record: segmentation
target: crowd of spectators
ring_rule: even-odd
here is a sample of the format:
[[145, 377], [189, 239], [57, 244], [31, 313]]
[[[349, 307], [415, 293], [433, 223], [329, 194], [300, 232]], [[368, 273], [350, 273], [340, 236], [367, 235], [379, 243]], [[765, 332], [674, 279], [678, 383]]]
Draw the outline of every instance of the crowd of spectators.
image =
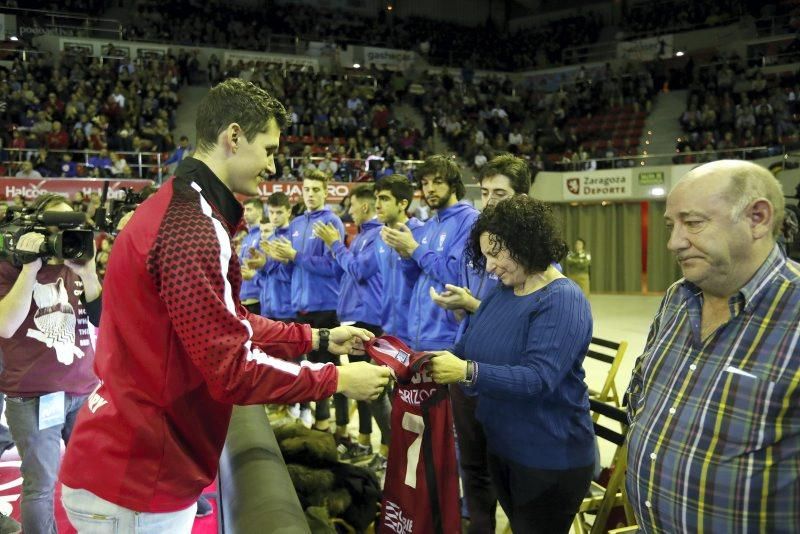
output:
[[574, 15], [534, 28], [526, 28], [513, 33], [500, 31], [491, 20], [474, 28], [455, 23], [416, 17], [401, 18], [382, 9], [376, 17], [357, 16], [338, 10], [296, 5], [272, 5], [268, 11], [259, 6], [234, 5], [218, 0], [206, 2], [199, 7], [189, 0], [179, 0], [165, 4], [156, 0], [139, 0], [136, 4], [136, 16], [128, 31], [129, 38], [168, 41], [191, 46], [208, 46], [264, 51], [273, 43], [276, 34], [304, 40], [334, 42], [340, 46], [353, 43], [418, 51], [433, 64], [470, 65], [474, 68], [509, 70], [562, 64], [566, 60], [562, 56], [562, 49], [597, 42], [603, 22], [594, 14]]
[[[648, 64], [632, 64], [615, 71], [610, 65], [591, 73], [581, 68], [573, 80], [560, 86], [558, 90], [550, 91], [537, 87], [516, 86], [505, 76], [483, 78], [472, 84], [465, 84], [446, 74], [431, 78], [421, 99], [421, 112], [436, 122], [453, 149], [478, 168], [498, 153], [509, 152], [529, 159], [537, 170], [546, 169], [553, 163], [574, 162], [636, 154], [644, 119], [660, 86], [655, 80], [653, 66]], [[607, 116], [611, 118], [605, 128], [597, 128]]]
[[[185, 78], [180, 66], [187, 63], [186, 58], [169, 57], [150, 60], [113, 59], [81, 56], [65, 53], [54, 56], [44, 53], [32, 53], [26, 62], [17, 57], [9, 68], [0, 67], [0, 100], [5, 104], [0, 113], [0, 121], [5, 127], [0, 134], [3, 146], [16, 150], [5, 150], [3, 161], [17, 165], [5, 171], [16, 171], [23, 161], [32, 161], [34, 170], [43, 176], [72, 176], [85, 174], [95, 176], [130, 176], [130, 166], [139, 161], [127, 161], [118, 152], [169, 152], [175, 148], [173, 136], [175, 113], [179, 103], [178, 90]], [[66, 149], [75, 152], [87, 151], [82, 161], [73, 161], [74, 156], [62, 153]]]
[[630, 34], [642, 34], [655, 32], [664, 33], [672, 33], [690, 29], [696, 29], [712, 27], [728, 23], [740, 17], [747, 12], [758, 12], [764, 3], [760, 2], [756, 3], [743, 0], [664, 0], [666, 1], [629, 3], [621, 19], [621, 29]]
[[[552, 163], [635, 154], [639, 131], [628, 144], [610, 143], [614, 128], [606, 132], [583, 127], [582, 122], [609, 113], [645, 116], [657, 88], [650, 65], [638, 63], [615, 72], [610, 66], [589, 72], [579, 68], [574, 79], [554, 91], [518, 83], [503, 75], [474, 78], [463, 70], [460, 76], [430, 71], [411, 81], [402, 74], [373, 67], [370, 77], [286, 69], [281, 65], [240, 61], [219, 66], [218, 78], [240, 77], [258, 84], [285, 103], [293, 121], [284, 136], [273, 180], [297, 180], [310, 170], [319, 169], [340, 180], [368, 180], [395, 172], [410, 173], [410, 166], [397, 160], [421, 160], [432, 152], [435, 131], [448, 142], [450, 148], [478, 168], [497, 153], [510, 152], [526, 157], [540, 170]], [[11, 127], [2, 146], [18, 149], [2, 158], [21, 162], [5, 173], [28, 177], [49, 176], [131, 176], [133, 164], [118, 152], [161, 152], [166, 163], [176, 163], [189, 152], [186, 139], [177, 147], [172, 135], [178, 88], [186, 81], [194, 56], [190, 51], [177, 58], [143, 61], [87, 58], [66, 54], [53, 58], [41, 54], [26, 62], [16, 61], [9, 70], [0, 70], [0, 97], [8, 102], [2, 116]], [[425, 121], [420, 129], [397, 118], [396, 109], [403, 103], [416, 108]], [[92, 152], [84, 158], [75, 155], [84, 149]], [[171, 151], [174, 161], [165, 157]]]
[[303, 69], [285, 71], [281, 66], [264, 63], [241, 63], [225, 65], [222, 77], [232, 76], [244, 78], [265, 89], [284, 102], [291, 117], [291, 125], [285, 133], [281, 150], [276, 159], [276, 173], [271, 179], [286, 180], [300, 179], [308, 170], [319, 169], [340, 180], [369, 179], [394, 172], [406, 172], [407, 168], [394, 164], [398, 160], [422, 160], [429, 152], [429, 137], [411, 124], [403, 124], [395, 115], [396, 104], [403, 99], [407, 90], [407, 83], [397, 84], [402, 75], [394, 75], [387, 71], [376, 71], [373, 79], [307, 71]]
[[[686, 108], [679, 120], [686, 135], [681, 137], [676, 148], [680, 152], [700, 152], [723, 151], [723, 156], [732, 157], [735, 149], [764, 148], [752, 152], [748, 157], [760, 157], [777, 154], [781, 144], [797, 143], [800, 123], [800, 80], [795, 72], [787, 72], [780, 75], [764, 75], [761, 69], [756, 66], [747, 66], [737, 55], [726, 58], [716, 58], [714, 63], [692, 69]], [[684, 156], [692, 161], [703, 159], [697, 156]]]

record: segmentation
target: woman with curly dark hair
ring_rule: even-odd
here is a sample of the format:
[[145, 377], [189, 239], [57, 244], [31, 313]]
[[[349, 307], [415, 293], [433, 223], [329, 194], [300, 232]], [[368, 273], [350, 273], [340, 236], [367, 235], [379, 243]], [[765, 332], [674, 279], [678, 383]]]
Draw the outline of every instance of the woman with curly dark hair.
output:
[[592, 335], [592, 319], [589, 304], [579, 287], [553, 267], [568, 252], [548, 205], [525, 196], [516, 196], [484, 211], [472, 229], [467, 254], [475, 266], [498, 276], [503, 285], [484, 299], [462, 337], [451, 352], [440, 350], [432, 360], [432, 376], [437, 383], [465, 383], [469, 392], [478, 396], [477, 418], [484, 427], [489, 452], [488, 463], [493, 485], [514, 532], [537, 533], [566, 533], [591, 481], [595, 458], [594, 435], [582, 363]]

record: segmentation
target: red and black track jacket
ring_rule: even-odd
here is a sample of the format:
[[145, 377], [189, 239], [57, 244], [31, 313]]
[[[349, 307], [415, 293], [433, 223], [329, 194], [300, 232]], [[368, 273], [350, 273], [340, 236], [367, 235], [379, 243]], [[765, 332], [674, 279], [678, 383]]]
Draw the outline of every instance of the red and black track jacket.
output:
[[94, 368], [101, 382], [80, 413], [63, 462], [61, 479], [68, 487], [84, 489], [123, 507], [142, 512], [168, 512], [188, 508], [215, 477], [233, 404], [288, 403], [324, 398], [336, 391], [338, 374], [333, 364], [295, 364], [280, 358], [294, 358], [311, 350], [311, 332], [308, 326], [275, 322], [248, 313], [239, 301], [240, 267], [230, 239], [241, 218], [243, 209], [227, 187], [202, 162], [188, 157], [178, 166], [177, 175], [137, 209], [135, 215], [116, 240], [104, 284], [103, 309]]

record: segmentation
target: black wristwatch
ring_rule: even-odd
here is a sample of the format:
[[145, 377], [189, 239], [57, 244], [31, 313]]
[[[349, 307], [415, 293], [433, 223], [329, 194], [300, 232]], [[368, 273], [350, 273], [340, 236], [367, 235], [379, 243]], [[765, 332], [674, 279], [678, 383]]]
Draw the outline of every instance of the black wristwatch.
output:
[[318, 330], [319, 341], [318, 342], [318, 352], [328, 352], [329, 346], [329, 340], [330, 330], [322, 328]]

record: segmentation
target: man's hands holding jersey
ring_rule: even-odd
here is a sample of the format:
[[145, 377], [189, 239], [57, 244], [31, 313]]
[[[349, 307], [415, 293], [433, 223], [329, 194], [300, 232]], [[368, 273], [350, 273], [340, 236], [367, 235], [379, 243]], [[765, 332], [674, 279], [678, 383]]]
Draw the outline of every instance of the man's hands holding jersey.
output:
[[[338, 377], [337, 392], [356, 400], [372, 400], [377, 399], [387, 386], [391, 378], [391, 374], [388, 368], [381, 366], [374, 365], [368, 362], [355, 362], [342, 365], [338, 367]], [[333, 354], [364, 354], [364, 343], [375, 336], [367, 330], [351, 326], [340, 326], [329, 330], [328, 350]]]

